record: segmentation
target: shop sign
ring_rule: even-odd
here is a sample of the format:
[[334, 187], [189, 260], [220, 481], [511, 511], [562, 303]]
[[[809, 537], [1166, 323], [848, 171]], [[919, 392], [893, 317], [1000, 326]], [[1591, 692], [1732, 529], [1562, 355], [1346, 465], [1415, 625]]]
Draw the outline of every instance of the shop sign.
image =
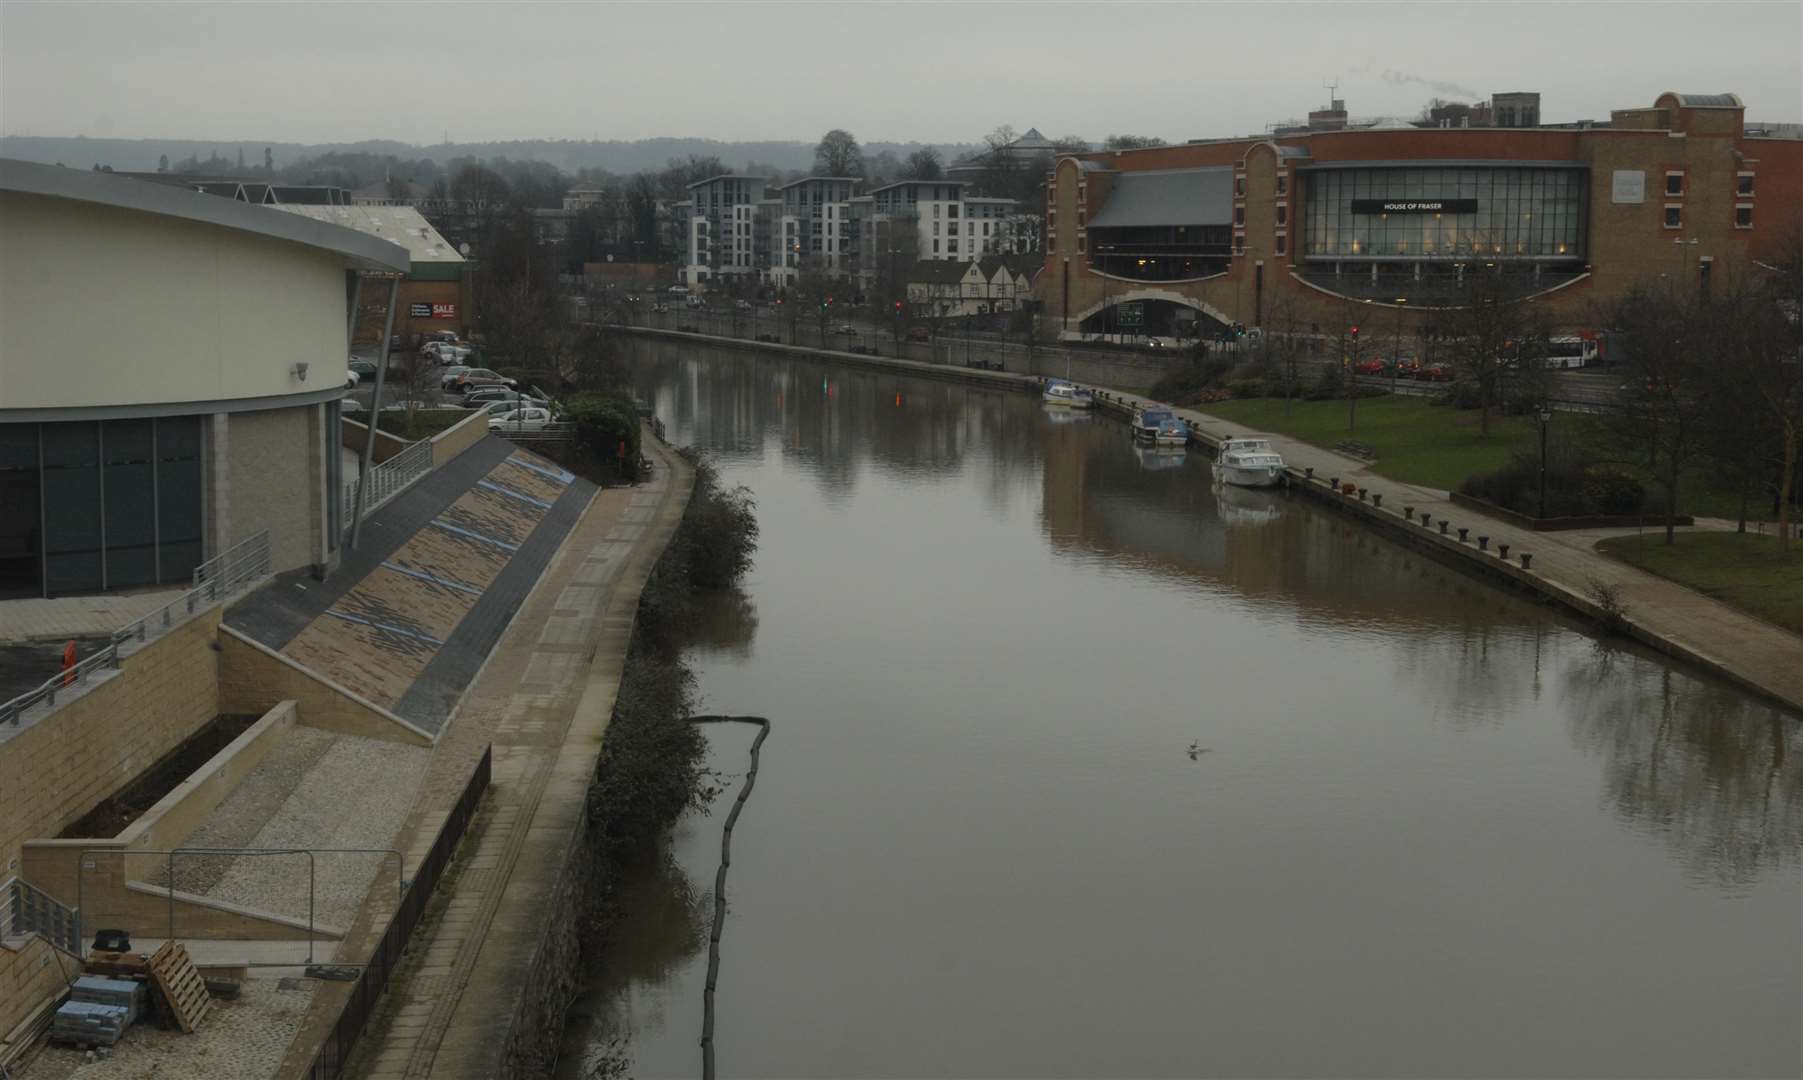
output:
[[431, 317], [438, 319], [455, 319], [457, 314], [455, 303], [432, 303], [431, 308]]
[[1475, 214], [1478, 210], [1478, 201], [1474, 199], [1422, 199], [1402, 200], [1356, 199], [1351, 201], [1351, 212], [1356, 215], [1419, 214]]
[[1611, 202], [1615, 204], [1642, 204], [1645, 200], [1645, 172], [1640, 170], [1615, 170], [1612, 175]]
[[410, 304], [409, 309], [409, 316], [413, 318], [431, 318], [433, 314], [433, 304], [422, 302], [415, 302]]

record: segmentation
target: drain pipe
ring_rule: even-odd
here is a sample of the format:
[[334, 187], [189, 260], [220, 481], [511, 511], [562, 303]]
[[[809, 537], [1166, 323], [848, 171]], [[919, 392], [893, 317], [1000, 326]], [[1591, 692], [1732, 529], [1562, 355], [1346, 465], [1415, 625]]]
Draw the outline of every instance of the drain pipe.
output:
[[716, 1080], [714, 1035], [716, 1010], [715, 995], [720, 963], [720, 946], [726, 909], [726, 879], [730, 861], [730, 847], [733, 830], [740, 813], [752, 790], [758, 772], [760, 747], [770, 732], [770, 721], [760, 717], [707, 715], [689, 717], [690, 723], [747, 723], [759, 726], [760, 730], [750, 746], [750, 765], [745, 777], [745, 782], [725, 820], [721, 850], [721, 860], [716, 874], [714, 915], [709, 940], [709, 960], [704, 991], [704, 1015], [701, 1041], [703, 1060], [703, 1080]]

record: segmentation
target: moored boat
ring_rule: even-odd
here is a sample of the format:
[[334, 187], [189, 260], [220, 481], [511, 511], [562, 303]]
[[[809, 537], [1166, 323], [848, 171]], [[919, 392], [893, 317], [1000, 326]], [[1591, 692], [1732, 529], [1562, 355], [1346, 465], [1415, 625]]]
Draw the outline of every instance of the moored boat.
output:
[[1267, 439], [1254, 437], [1228, 437], [1221, 442], [1214, 468], [1216, 479], [1224, 483], [1247, 487], [1268, 487], [1277, 485], [1283, 480], [1285, 467], [1282, 457], [1271, 446]]
[[1141, 409], [1136, 411], [1130, 426], [1136, 439], [1164, 446], [1186, 446], [1189, 438], [1189, 426], [1168, 409]]
[[1063, 380], [1049, 380], [1042, 395], [1046, 403], [1069, 406], [1073, 408], [1086, 409], [1093, 407], [1094, 399], [1091, 391]]

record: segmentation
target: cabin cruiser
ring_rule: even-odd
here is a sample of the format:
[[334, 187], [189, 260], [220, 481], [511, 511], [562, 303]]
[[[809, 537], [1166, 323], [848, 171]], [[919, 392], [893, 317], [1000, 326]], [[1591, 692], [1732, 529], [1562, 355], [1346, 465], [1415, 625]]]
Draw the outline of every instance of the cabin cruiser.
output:
[[1174, 446], [1150, 444], [1136, 441], [1133, 450], [1142, 468], [1150, 471], [1181, 468], [1186, 464], [1187, 456], [1183, 448]]
[[1135, 438], [1163, 446], [1186, 446], [1189, 438], [1189, 429], [1186, 423], [1180, 419], [1169, 409], [1148, 408], [1136, 410], [1131, 426]]
[[1089, 389], [1077, 386], [1067, 381], [1054, 379], [1047, 382], [1042, 398], [1048, 403], [1082, 409], [1092, 408], [1094, 403], [1093, 394]]
[[1246, 487], [1268, 487], [1278, 485], [1285, 476], [1285, 466], [1282, 458], [1271, 446], [1267, 439], [1254, 437], [1230, 437], [1222, 440], [1214, 468], [1216, 481]]

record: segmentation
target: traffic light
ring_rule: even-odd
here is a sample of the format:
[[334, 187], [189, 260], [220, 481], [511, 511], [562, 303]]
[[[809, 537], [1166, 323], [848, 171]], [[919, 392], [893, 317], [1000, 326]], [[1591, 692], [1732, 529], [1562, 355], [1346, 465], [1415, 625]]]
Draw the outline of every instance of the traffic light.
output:
[[903, 302], [899, 300], [894, 301], [894, 309], [898, 315], [903, 311]]
[[1350, 336], [1353, 341], [1358, 340], [1359, 331], [1359, 327], [1355, 325], [1350, 328]]
[[833, 306], [834, 299], [831, 295], [826, 298], [826, 306], [829, 307]]

